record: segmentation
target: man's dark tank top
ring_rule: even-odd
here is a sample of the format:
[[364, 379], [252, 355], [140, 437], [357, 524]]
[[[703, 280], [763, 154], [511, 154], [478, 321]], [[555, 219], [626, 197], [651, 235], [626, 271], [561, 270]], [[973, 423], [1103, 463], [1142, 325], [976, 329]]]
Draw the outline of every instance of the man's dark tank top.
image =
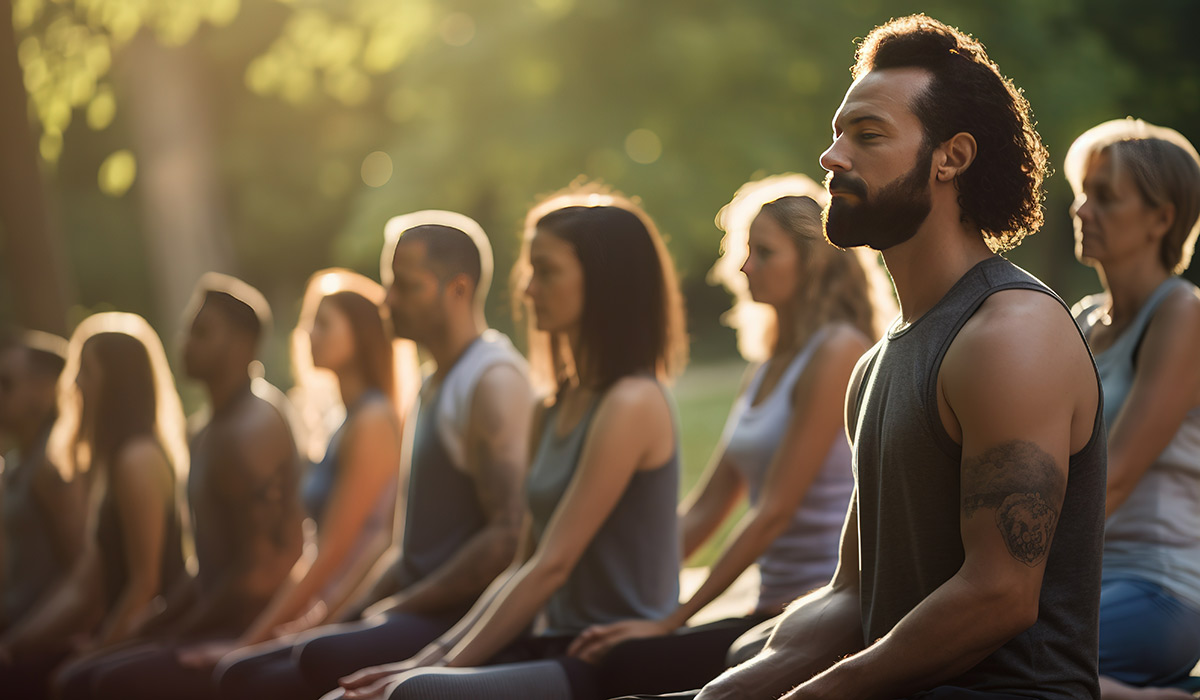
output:
[[[1044, 293], [1063, 303], [1047, 286], [1003, 258], [993, 256], [970, 269], [934, 307], [907, 328], [890, 332], [860, 362], [866, 363], [851, 427], [858, 498], [861, 576], [861, 613], [865, 645], [887, 634], [905, 615], [960, 569], [965, 560], [960, 529], [960, 446], [947, 434], [937, 410], [937, 378], [944, 354], [964, 324], [990, 295], [1007, 289], [1026, 289]], [[1098, 613], [1106, 476], [1106, 444], [1100, 405], [1090, 439], [1086, 446], [1070, 457], [1065, 498], [1045, 567], [1037, 622], [947, 685], [1040, 698], [1097, 698]]]
[[401, 553], [401, 588], [406, 587], [426, 577], [456, 554], [462, 546], [487, 524], [474, 479], [452, 461], [437, 429], [439, 403], [443, 398], [445, 381], [417, 408], [412, 440], [412, 448]]
[[[111, 475], [100, 505], [96, 535], [100, 551], [107, 610], [111, 610], [128, 583], [128, 566], [125, 545], [124, 527], [112, 488]], [[175, 471], [168, 460], [163, 461], [170, 477], [168, 492], [168, 509], [165, 515], [166, 523], [160, 567], [160, 579], [157, 594], [165, 593], [185, 572], [184, 559], [182, 549], [182, 526], [176, 490]]]

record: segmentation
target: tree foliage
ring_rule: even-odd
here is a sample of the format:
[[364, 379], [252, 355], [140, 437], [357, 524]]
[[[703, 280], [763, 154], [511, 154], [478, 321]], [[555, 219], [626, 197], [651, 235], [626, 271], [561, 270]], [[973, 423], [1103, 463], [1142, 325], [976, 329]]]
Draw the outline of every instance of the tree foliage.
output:
[[[63, 204], [74, 272], [86, 306], [107, 302], [140, 311], [147, 288], [144, 261], [127, 229], [137, 226], [129, 201], [139, 195], [120, 94], [110, 80], [109, 71], [134, 33], [148, 29], [170, 46], [191, 42], [203, 57], [218, 136], [217, 162], [241, 273], [278, 300], [292, 300], [310, 271], [332, 263], [374, 271], [384, 220], [395, 214], [422, 208], [452, 208], [473, 216], [493, 235], [501, 272], [513, 261], [523, 211], [535, 198], [585, 174], [640, 197], [666, 234], [684, 275], [694, 333], [717, 353], [733, 347], [715, 323], [728, 300], [702, 280], [717, 251], [716, 211], [745, 179], [792, 170], [821, 177], [817, 157], [829, 142], [829, 121], [848, 83], [855, 39], [890, 17], [921, 10], [980, 36], [1004, 71], [1025, 89], [1057, 166], [1074, 136], [1099, 121], [1132, 114], [1176, 128], [1200, 141], [1200, 56], [1180, 53], [1200, 19], [1200, 6], [1186, 0], [1147, 0], [1134, 15], [1121, 0], [983, 3], [858, 0], [852, 3], [690, 0], [578, 2], [574, 0], [195, 0], [16, 0], [14, 11], [25, 78], [44, 160], [57, 165], [52, 178]], [[1070, 298], [1096, 286], [1092, 274], [1073, 261], [1066, 180], [1056, 174], [1048, 183], [1047, 226], [1012, 255]], [[492, 300], [493, 317], [506, 316], [508, 301], [498, 292]], [[129, 195], [117, 200], [96, 195], [100, 188], [114, 194], [133, 182]]]

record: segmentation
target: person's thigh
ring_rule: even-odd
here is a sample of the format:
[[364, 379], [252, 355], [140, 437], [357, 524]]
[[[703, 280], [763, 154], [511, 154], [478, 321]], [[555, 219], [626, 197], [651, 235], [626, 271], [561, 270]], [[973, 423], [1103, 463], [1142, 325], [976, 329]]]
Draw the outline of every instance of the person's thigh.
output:
[[56, 671], [52, 684], [56, 700], [88, 700], [93, 697], [93, 688], [96, 680], [102, 673], [127, 661], [149, 654], [153, 654], [157, 648], [154, 644], [143, 644], [122, 649], [106, 654], [98, 654], [70, 661]]
[[263, 698], [286, 697], [299, 699], [308, 696], [308, 688], [301, 677], [293, 659], [294, 647], [289, 641], [257, 645], [231, 654], [223, 658], [212, 674], [212, 682], [222, 700], [259, 700]]
[[600, 697], [606, 698], [633, 693], [666, 693], [701, 687], [725, 671], [727, 653], [731, 645], [750, 629], [764, 620], [763, 615], [721, 620], [692, 628], [684, 628], [671, 635], [635, 639], [616, 645], [600, 662], [597, 669]]
[[939, 686], [928, 691], [924, 691], [915, 695], [910, 696], [904, 700], [1029, 700], [1028, 696], [1018, 696], [1007, 694], [976, 691], [952, 686]]
[[736, 666], [749, 660], [761, 652], [778, 623], [782, 615], [777, 615], [761, 622], [743, 634], [730, 645], [725, 660], [726, 667]]
[[384, 618], [324, 627], [321, 634], [312, 636], [296, 645], [293, 658], [300, 675], [310, 687], [322, 693], [336, 688], [339, 679], [365, 667], [404, 660], [414, 655], [449, 629], [457, 621], [448, 617], [434, 617], [400, 613], [394, 613]]
[[25, 700], [38, 700], [51, 697], [49, 684], [53, 671], [70, 655], [64, 651], [29, 654], [20, 654], [10, 661], [0, 663], [0, 688], [3, 692], [3, 697], [21, 698]]
[[666, 694], [652, 695], [630, 695], [612, 699], [615, 700], [651, 700], [658, 699], [681, 700], [693, 700], [700, 694], [700, 689]]
[[476, 700], [483, 697], [492, 700], [526, 700], [533, 697], [542, 700], [572, 700], [571, 684], [564, 667], [553, 659], [475, 668], [423, 668], [408, 672], [390, 685], [386, 697], [390, 700]]
[[1165, 686], [1185, 678], [1200, 658], [1200, 614], [1159, 586], [1149, 582], [1131, 578], [1107, 581], [1101, 591], [1099, 629], [1099, 673], [1134, 686]]
[[186, 667], [179, 663], [175, 647], [157, 647], [121, 659], [98, 670], [94, 675], [91, 698], [95, 700], [156, 700], [167, 697], [177, 700], [210, 700], [216, 696], [210, 670]]

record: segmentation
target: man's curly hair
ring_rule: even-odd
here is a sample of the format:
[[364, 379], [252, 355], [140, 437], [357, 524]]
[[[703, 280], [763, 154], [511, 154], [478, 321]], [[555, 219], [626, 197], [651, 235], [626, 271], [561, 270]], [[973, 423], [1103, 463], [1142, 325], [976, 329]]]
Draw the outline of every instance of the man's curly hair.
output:
[[933, 147], [964, 131], [972, 135], [978, 145], [975, 160], [956, 180], [963, 215], [981, 229], [992, 251], [1003, 252], [1018, 246], [1024, 237], [1037, 231], [1043, 223], [1043, 181], [1048, 174], [1048, 153], [1037, 132], [1028, 101], [987, 55], [982, 44], [970, 36], [925, 15], [919, 14], [892, 20], [876, 28], [860, 43], [852, 73], [855, 79], [872, 70], [912, 67], [928, 70], [932, 77], [927, 89], [913, 100], [911, 107], [923, 125], [927, 147]]

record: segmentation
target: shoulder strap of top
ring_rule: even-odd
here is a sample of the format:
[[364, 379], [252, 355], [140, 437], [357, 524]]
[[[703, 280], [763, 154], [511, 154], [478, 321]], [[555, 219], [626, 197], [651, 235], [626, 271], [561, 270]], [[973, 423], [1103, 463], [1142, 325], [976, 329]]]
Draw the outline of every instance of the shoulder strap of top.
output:
[[1177, 287], [1188, 282], [1177, 276], [1169, 277], [1155, 289], [1139, 311], [1131, 325], [1125, 332], [1134, 341], [1131, 350], [1131, 363], [1136, 366], [1139, 352], [1146, 333], [1155, 313], [1171, 292]]

